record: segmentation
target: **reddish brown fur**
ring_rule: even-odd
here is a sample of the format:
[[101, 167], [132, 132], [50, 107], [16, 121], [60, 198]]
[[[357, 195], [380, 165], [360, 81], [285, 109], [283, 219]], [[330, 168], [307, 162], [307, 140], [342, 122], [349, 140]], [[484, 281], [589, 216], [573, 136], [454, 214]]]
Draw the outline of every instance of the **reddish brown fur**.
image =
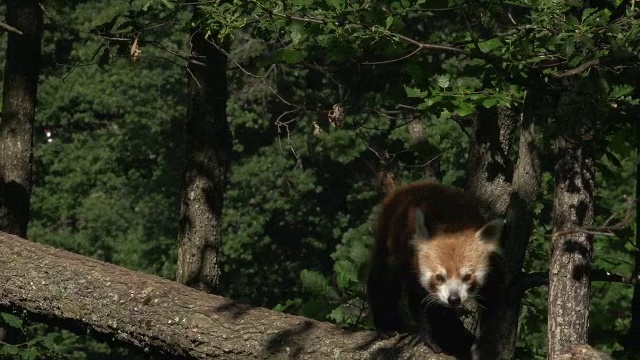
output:
[[[479, 210], [479, 204], [474, 198], [458, 189], [434, 183], [422, 182], [405, 186], [391, 193], [384, 199], [376, 228], [376, 248], [373, 255], [367, 286], [370, 309], [378, 331], [408, 331], [405, 319], [400, 319], [400, 292], [407, 297], [409, 309], [425, 343], [437, 353], [440, 349], [437, 342], [459, 338], [454, 347], [466, 348], [462, 344], [469, 340], [462, 324], [451, 308], [443, 312], [433, 307], [422, 307], [427, 291], [434, 294], [439, 283], [435, 276], [442, 270], [446, 271], [446, 278], [462, 280], [466, 274], [473, 276], [463, 281], [473, 291], [483, 285], [474, 275], [479, 271], [488, 272], [491, 252], [497, 250], [497, 242], [486, 242], [476, 238], [477, 231], [485, 225], [485, 220]], [[429, 240], [413, 239], [416, 235], [416, 207], [422, 211]], [[426, 268], [431, 275], [430, 281], [421, 281], [420, 276]], [[437, 328], [434, 334], [433, 325]], [[467, 340], [461, 340], [465, 335]]]
[[[418, 256], [414, 257], [413, 270], [417, 274], [419, 274], [418, 261], [418, 257], [423, 267], [427, 267], [434, 276], [441, 271], [441, 267], [444, 269], [449, 279], [454, 278], [462, 279], [466, 274], [471, 275], [471, 278], [465, 282], [475, 287], [482, 285], [475, 276], [476, 272], [481, 271], [487, 272], [489, 267], [490, 254], [495, 251], [495, 247], [491, 244], [476, 239], [476, 228], [453, 234], [442, 234], [433, 238], [430, 242], [422, 244]], [[435, 278], [431, 283], [436, 283]], [[433, 289], [429, 289], [431, 292], [436, 291]]]
[[[415, 207], [419, 208], [423, 212], [427, 228], [433, 238], [442, 238], [442, 235], [460, 232], [470, 235], [472, 240], [474, 232], [483, 226], [485, 221], [479, 211], [477, 202], [470, 196], [458, 189], [441, 185], [436, 183], [422, 182], [408, 185], [390, 194], [384, 199], [376, 231], [376, 246], [386, 246], [392, 261], [402, 264], [417, 266], [409, 240], [415, 235]], [[453, 241], [450, 246], [456, 247]]]

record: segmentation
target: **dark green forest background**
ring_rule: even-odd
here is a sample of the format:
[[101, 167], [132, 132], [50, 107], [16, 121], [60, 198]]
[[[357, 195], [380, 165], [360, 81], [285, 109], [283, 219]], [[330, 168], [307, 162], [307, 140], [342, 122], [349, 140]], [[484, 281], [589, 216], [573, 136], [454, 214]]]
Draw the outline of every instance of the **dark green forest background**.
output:
[[[413, 141], [404, 118], [385, 109], [420, 97], [397, 81], [418, 78], [446, 90], [457, 76], [471, 88], [482, 80], [461, 73], [464, 64], [451, 61], [440, 64], [439, 72], [429, 73], [426, 57], [409, 63], [358, 67], [348, 56], [367, 58], [366, 50], [379, 55], [381, 49], [362, 49], [362, 53], [352, 54], [353, 49], [336, 47], [317, 68], [312, 58], [302, 64], [296, 59], [315, 45], [311, 42], [292, 50], [264, 40], [254, 32], [231, 28], [228, 117], [234, 137], [230, 181], [225, 198], [220, 294], [242, 302], [286, 311], [351, 327], [370, 327], [366, 314], [362, 280], [371, 243], [377, 206], [384, 193], [380, 177], [391, 172], [397, 185], [424, 178], [426, 161], [439, 158], [443, 183], [463, 186], [471, 122], [465, 117], [464, 104], [451, 111], [442, 108], [419, 112], [418, 120], [426, 130], [427, 140]], [[155, 30], [143, 32], [140, 60], [132, 63], [126, 51], [131, 44], [105, 39], [99, 31], [115, 17], [139, 10], [147, 2], [107, 1], [71, 1], [47, 9], [35, 131], [34, 184], [28, 239], [173, 280], [176, 268], [176, 244], [183, 162], [187, 75], [184, 58], [188, 53], [188, 15], [154, 2], [149, 13], [139, 12], [135, 20]], [[608, 153], [598, 159], [597, 186], [597, 225], [613, 214], [624, 213], [623, 195], [634, 195], [636, 152], [624, 136], [631, 128], [605, 133]], [[16, 347], [4, 346], [2, 351], [25, 357], [44, 354], [47, 358], [100, 359], [142, 356], [52, 327], [19, 323], [29, 341]], [[609, 353], [621, 348], [617, 341], [629, 328], [632, 285], [595, 282], [592, 290], [590, 344]], [[518, 359], [544, 358], [546, 350], [546, 287], [527, 292], [519, 330]], [[544, 163], [543, 189], [537, 209], [534, 237], [526, 259], [525, 271], [548, 270], [551, 205], [553, 191], [552, 164]], [[622, 274], [632, 273], [635, 221], [628, 230], [612, 237], [596, 237], [594, 266]], [[326, 117], [335, 104], [343, 104], [347, 115], [344, 126], [334, 126]], [[514, 90], [512, 99], [503, 100], [520, 107], [523, 94]], [[389, 58], [399, 57], [399, 52], [388, 51]], [[5, 316], [4, 325], [16, 319]]]

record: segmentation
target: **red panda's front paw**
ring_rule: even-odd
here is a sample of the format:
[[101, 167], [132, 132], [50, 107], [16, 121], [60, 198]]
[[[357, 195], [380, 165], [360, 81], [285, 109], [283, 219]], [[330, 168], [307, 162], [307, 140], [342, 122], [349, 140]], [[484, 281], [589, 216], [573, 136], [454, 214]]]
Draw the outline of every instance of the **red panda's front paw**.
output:
[[424, 344], [432, 350], [434, 354], [437, 354], [442, 353], [442, 348], [435, 342], [430, 334], [429, 334], [425, 332], [421, 332], [420, 334], [420, 338]]

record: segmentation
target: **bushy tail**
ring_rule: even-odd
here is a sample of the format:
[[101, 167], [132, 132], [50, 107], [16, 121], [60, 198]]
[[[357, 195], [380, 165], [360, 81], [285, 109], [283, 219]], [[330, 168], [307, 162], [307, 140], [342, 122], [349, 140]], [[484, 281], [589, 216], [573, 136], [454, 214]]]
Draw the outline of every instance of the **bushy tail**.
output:
[[387, 245], [387, 238], [389, 234], [391, 220], [388, 215], [388, 208], [383, 206], [380, 213], [375, 236], [375, 245], [371, 259], [369, 272], [367, 282], [367, 294], [370, 311], [377, 330], [383, 332], [396, 331], [400, 330], [401, 325], [400, 321], [399, 306], [401, 287], [401, 280], [397, 265], [389, 263], [389, 251]]

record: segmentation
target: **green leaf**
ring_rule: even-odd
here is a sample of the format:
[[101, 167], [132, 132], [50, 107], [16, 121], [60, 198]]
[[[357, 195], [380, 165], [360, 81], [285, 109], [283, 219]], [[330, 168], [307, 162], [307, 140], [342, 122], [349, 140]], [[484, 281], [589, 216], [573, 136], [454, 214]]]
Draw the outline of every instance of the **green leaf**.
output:
[[354, 243], [350, 251], [349, 256], [356, 264], [362, 264], [366, 263], [369, 259], [370, 255], [370, 251], [364, 244], [360, 243]]
[[498, 101], [494, 98], [488, 98], [484, 100], [483, 99], [482, 105], [486, 108], [490, 108], [496, 105]]
[[284, 304], [278, 304], [272, 308], [273, 311], [282, 312], [292, 307], [299, 307], [302, 302], [303, 301], [299, 298], [294, 298], [296, 299], [291, 299], [287, 300]]
[[342, 289], [347, 289], [352, 282], [357, 282], [358, 269], [351, 261], [345, 260], [340, 260], [335, 263], [334, 270], [336, 274], [336, 278], [338, 287]]
[[567, 18], [567, 25], [571, 26], [569, 27], [574, 27], [580, 24], [578, 20], [575, 16], [571, 15], [570, 14]]
[[428, 91], [423, 91], [416, 88], [410, 87], [404, 85], [405, 90], [408, 97], [413, 98], [422, 98], [427, 96], [428, 95]]
[[300, 278], [303, 286], [308, 290], [314, 294], [327, 298], [333, 299], [337, 299], [340, 297], [335, 290], [329, 284], [327, 280], [321, 273], [315, 271], [305, 270], [307, 269], [301, 271]]
[[289, 64], [296, 64], [305, 59], [305, 53], [301, 51], [289, 48], [284, 48], [277, 53], [275, 57], [277, 61], [283, 62]]
[[344, 323], [344, 322], [347, 317], [344, 307], [341, 306], [336, 308], [328, 315], [328, 318], [334, 321], [335, 323], [340, 324]]
[[0, 313], [5, 323], [11, 327], [20, 329], [23, 325], [23, 321], [18, 317], [14, 315], [6, 313]]
[[471, 114], [475, 112], [475, 108], [472, 104], [464, 102], [461, 102], [458, 107], [459, 108], [455, 111], [457, 112], [459, 116], [463, 116], [463, 117]]
[[584, 60], [584, 56], [579, 54], [575, 54], [577, 55], [572, 58], [571, 58], [567, 65], [571, 67], [575, 67], [579, 64]]
[[29, 347], [20, 353], [20, 355], [21, 359], [28, 360], [34, 360], [43, 355], [38, 350], [38, 349], [33, 347]]
[[7, 355], [16, 355], [19, 353], [19, 349], [18, 346], [9, 344], [2, 344], [2, 346], [0, 346], [0, 354]]
[[386, 25], [385, 29], [388, 30], [392, 25], [394, 21], [394, 18], [391, 16], [390, 16], [386, 18]]
[[55, 349], [62, 339], [62, 335], [59, 333], [55, 332], [51, 332], [47, 334], [46, 334], [42, 340], [43, 345], [47, 348], [51, 350], [51, 349]]
[[142, 5], [141, 9], [144, 11], [147, 11], [149, 7], [153, 2], [153, 0], [149, 0], [149, 1]]
[[575, 40], [573, 39], [569, 39], [565, 42], [561, 45], [562, 55], [568, 58], [574, 53], [575, 44]]
[[583, 22], [590, 16], [595, 12], [598, 10], [595, 8], [585, 8], [582, 14], [581, 21]]
[[338, 10], [342, 10], [344, 6], [344, 2], [341, 0], [326, 0], [326, 2], [330, 5], [331, 5]]
[[450, 76], [447, 74], [443, 75], [441, 75], [437, 77], [436, 81], [438, 85], [439, 86], [444, 89], [445, 89], [449, 86], [450, 82]]
[[160, 0], [167, 8], [172, 9], [174, 8], [175, 4], [167, 0]]
[[624, 85], [614, 85], [609, 94], [609, 98], [611, 98], [615, 99], [629, 94], [633, 91], [633, 87], [627, 84], [622, 84]]
[[486, 52], [484, 53], [489, 52], [494, 49], [504, 46], [500, 38], [496, 37], [480, 43], [478, 45], [481, 51]]

